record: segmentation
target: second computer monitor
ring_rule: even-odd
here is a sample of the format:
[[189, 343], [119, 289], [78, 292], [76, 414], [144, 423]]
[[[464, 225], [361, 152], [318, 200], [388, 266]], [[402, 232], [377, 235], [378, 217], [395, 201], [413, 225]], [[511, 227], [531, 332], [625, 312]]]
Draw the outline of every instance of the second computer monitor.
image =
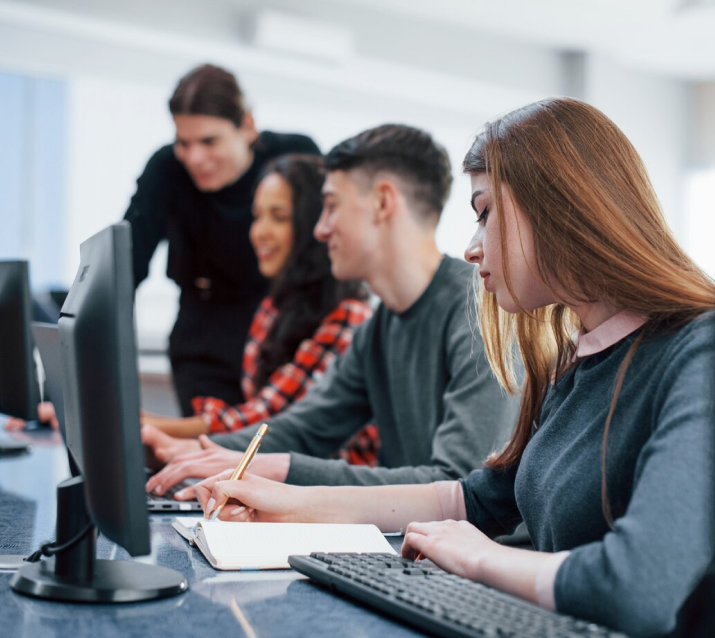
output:
[[39, 392], [33, 355], [33, 342], [30, 330], [31, 314], [31, 298], [29, 284], [29, 270], [27, 261], [0, 261], [0, 413], [28, 420], [37, 420], [37, 406], [39, 402]]

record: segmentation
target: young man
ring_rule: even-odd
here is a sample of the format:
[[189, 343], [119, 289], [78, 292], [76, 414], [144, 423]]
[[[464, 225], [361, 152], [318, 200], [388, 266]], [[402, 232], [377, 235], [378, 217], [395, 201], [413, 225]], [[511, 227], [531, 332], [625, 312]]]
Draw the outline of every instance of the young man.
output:
[[181, 79], [168, 104], [177, 131], [174, 143], [161, 148], [152, 157], [138, 180], [136, 192], [125, 215], [132, 227], [135, 282], [137, 286], [147, 277], [150, 261], [159, 242], [167, 238], [169, 251], [167, 274], [181, 289], [179, 312], [169, 340], [169, 351], [175, 387], [184, 417], [194, 414], [190, 402], [197, 396], [217, 397], [233, 405], [244, 399], [240, 382], [243, 350], [250, 324], [260, 301], [266, 294], [267, 282], [260, 272], [249, 238], [253, 195], [264, 167], [274, 158], [290, 153], [320, 154], [311, 138], [296, 134], [282, 134], [257, 130], [251, 111], [246, 106], [242, 90], [233, 74], [214, 65], [203, 65], [194, 69]]
[[[338, 279], [364, 279], [381, 301], [373, 317], [356, 330], [351, 346], [303, 400], [269, 422], [270, 430], [249, 470], [253, 473], [294, 484], [365, 485], [430, 482], [464, 477], [511, 434], [518, 404], [503, 394], [486, 361], [480, 339], [472, 333], [466, 313], [466, 300], [473, 266], [439, 253], [434, 234], [451, 186], [451, 168], [446, 152], [426, 133], [406, 126], [387, 125], [368, 130], [336, 146], [326, 157], [327, 177], [323, 188], [324, 210], [315, 230], [316, 237], [328, 244], [333, 273]], [[201, 438], [200, 442], [174, 439], [151, 428], [143, 429], [144, 441], [167, 466], [150, 480], [146, 489], [160, 493], [189, 476], [206, 477], [236, 466], [257, 428], [251, 427], [236, 433]], [[328, 458], [353, 434], [369, 421], [378, 424], [381, 442], [378, 467], [353, 466]]]

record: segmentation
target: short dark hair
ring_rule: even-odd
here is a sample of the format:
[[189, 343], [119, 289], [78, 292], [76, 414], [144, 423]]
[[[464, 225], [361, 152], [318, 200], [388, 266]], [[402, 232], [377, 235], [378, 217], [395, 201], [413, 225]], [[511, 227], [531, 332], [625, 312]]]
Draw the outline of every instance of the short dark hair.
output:
[[424, 131], [410, 126], [395, 124], [386, 124], [365, 131], [336, 145], [325, 157], [325, 169], [329, 171], [361, 169], [371, 177], [383, 171], [396, 175], [410, 185], [412, 193], [404, 193], [411, 198], [413, 204], [425, 214], [439, 216], [449, 196], [452, 182], [451, 164], [446, 150]]
[[246, 110], [243, 93], [235, 76], [224, 69], [210, 64], [204, 64], [192, 70], [180, 80], [169, 102], [169, 109], [172, 115], [205, 115], [228, 119], [237, 127], [241, 125]]

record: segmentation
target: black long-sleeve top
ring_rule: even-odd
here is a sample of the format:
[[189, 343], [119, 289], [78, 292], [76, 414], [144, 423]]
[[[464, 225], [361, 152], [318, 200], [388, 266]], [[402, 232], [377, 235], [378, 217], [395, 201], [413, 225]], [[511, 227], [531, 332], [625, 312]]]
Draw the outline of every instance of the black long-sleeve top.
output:
[[135, 281], [137, 286], [147, 277], [150, 259], [161, 239], [169, 239], [167, 275], [179, 285], [183, 292], [197, 290], [196, 279], [201, 278], [210, 282], [210, 292], [203, 294], [215, 300], [233, 301], [261, 293], [267, 284], [258, 269], [257, 261], [249, 240], [253, 194], [259, 178], [267, 163], [278, 156], [290, 153], [320, 154], [319, 149], [310, 138], [302, 135], [262, 132], [254, 146], [254, 159], [248, 171], [235, 182], [215, 192], [202, 192], [194, 184], [188, 172], [175, 156], [172, 145], [164, 146], [152, 156], [137, 183], [137, 190], [125, 215], [132, 227]]

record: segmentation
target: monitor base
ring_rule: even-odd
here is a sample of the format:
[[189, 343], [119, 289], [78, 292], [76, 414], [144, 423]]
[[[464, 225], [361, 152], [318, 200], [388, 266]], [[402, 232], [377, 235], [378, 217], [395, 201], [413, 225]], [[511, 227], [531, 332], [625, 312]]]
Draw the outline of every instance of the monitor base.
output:
[[83, 478], [78, 476], [62, 482], [57, 489], [57, 542], [44, 544], [39, 552], [53, 557], [36, 562], [28, 562], [17, 571], [11, 582], [12, 589], [19, 593], [43, 599], [90, 603], [125, 603], [159, 599], [187, 592], [188, 584], [183, 575], [171, 569], [128, 560], [96, 560], [96, 530], [91, 522], [86, 508]]
[[186, 591], [188, 587], [186, 579], [179, 573], [167, 568], [130, 561], [108, 560], [96, 560], [94, 564], [94, 572], [90, 578], [77, 580], [55, 574], [55, 558], [32, 563], [28, 563], [20, 569], [12, 579], [11, 586], [15, 592], [39, 598], [74, 602], [97, 603], [127, 603], [158, 599], [177, 595]]

